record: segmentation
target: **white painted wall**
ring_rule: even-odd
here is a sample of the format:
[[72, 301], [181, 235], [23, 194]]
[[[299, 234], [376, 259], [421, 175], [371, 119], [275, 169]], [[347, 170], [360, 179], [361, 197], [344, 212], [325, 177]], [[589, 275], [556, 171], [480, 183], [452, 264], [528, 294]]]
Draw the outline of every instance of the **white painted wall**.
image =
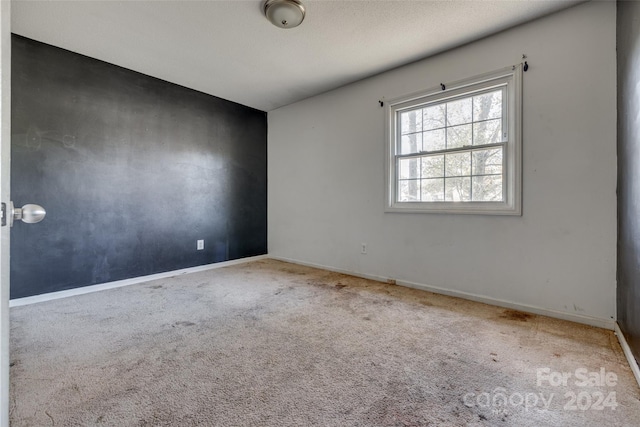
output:
[[[616, 93], [615, 2], [589, 2], [454, 50], [273, 111], [269, 112], [269, 255], [361, 274], [388, 277], [536, 308], [589, 323], [610, 322], [615, 313], [616, 217]], [[526, 52], [531, 69], [523, 76], [523, 144], [523, 217], [384, 213], [384, 114], [377, 101], [384, 97], [391, 98], [491, 71], [520, 61], [521, 55]], [[368, 243], [368, 255], [359, 254], [362, 242]]]

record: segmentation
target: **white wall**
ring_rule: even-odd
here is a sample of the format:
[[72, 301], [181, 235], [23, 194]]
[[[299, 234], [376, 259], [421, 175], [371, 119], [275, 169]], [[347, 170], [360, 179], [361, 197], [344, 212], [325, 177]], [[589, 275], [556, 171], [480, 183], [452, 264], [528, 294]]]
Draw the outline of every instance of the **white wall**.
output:
[[[269, 171], [269, 255], [361, 274], [385, 277], [493, 299], [592, 324], [612, 325], [611, 318], [615, 316], [616, 214], [616, 93], [615, 2], [590, 2], [445, 53], [270, 112], [268, 141]], [[377, 101], [383, 97], [391, 98], [498, 69], [520, 61], [522, 53], [527, 53], [530, 68], [523, 78], [523, 217], [384, 213], [384, 114]], [[368, 244], [368, 254], [360, 255], [360, 243]]]

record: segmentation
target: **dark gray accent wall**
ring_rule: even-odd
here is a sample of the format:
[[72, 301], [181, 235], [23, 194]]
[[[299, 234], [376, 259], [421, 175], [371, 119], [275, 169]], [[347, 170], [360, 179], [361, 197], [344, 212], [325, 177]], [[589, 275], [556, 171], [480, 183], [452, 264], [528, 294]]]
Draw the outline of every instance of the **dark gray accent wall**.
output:
[[618, 1], [617, 6], [617, 56], [618, 78], [618, 243], [617, 288], [617, 320], [634, 354], [636, 360], [640, 360], [640, 2], [630, 1]]
[[[266, 228], [266, 204], [267, 130], [266, 113], [52, 46], [14, 35], [12, 39], [12, 198], [18, 207], [26, 203], [39, 203], [47, 209], [46, 219], [37, 225], [15, 224], [11, 236], [11, 299], [263, 254], [267, 251]], [[205, 239], [205, 251], [196, 251], [196, 239]]]

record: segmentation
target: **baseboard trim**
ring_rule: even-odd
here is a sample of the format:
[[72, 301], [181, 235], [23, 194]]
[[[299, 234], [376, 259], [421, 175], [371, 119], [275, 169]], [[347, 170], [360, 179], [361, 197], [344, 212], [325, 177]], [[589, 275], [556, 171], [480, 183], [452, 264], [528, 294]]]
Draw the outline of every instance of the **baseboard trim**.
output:
[[270, 255], [269, 258], [282, 261], [321, 269], [354, 276], [386, 283], [390, 280], [395, 280], [396, 285], [408, 287], [460, 298], [492, 305], [560, 319], [588, 325], [610, 330], [614, 330], [615, 322], [613, 319], [605, 319], [559, 311], [493, 298], [476, 294], [432, 286], [424, 284], [364, 273], [359, 273], [324, 265], [306, 262], [294, 259], [283, 257]]
[[188, 268], [138, 277], [77, 288], [10, 300], [9, 307], [16, 307], [48, 301], [80, 295], [111, 289], [122, 287], [154, 280], [167, 278], [180, 275], [221, 268], [250, 262], [268, 258], [268, 255], [255, 256]]
[[640, 368], [637, 363], [623, 333], [620, 328], [617, 322], [615, 322], [614, 331], [616, 335], [624, 353], [628, 363], [640, 388]]

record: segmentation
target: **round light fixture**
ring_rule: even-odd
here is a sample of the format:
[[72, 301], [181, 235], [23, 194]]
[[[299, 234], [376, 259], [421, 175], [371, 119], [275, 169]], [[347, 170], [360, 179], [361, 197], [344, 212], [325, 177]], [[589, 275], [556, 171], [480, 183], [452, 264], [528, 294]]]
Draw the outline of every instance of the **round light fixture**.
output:
[[284, 28], [294, 28], [301, 24], [305, 16], [305, 6], [298, 0], [266, 0], [264, 7], [264, 12], [268, 20], [277, 27]]

